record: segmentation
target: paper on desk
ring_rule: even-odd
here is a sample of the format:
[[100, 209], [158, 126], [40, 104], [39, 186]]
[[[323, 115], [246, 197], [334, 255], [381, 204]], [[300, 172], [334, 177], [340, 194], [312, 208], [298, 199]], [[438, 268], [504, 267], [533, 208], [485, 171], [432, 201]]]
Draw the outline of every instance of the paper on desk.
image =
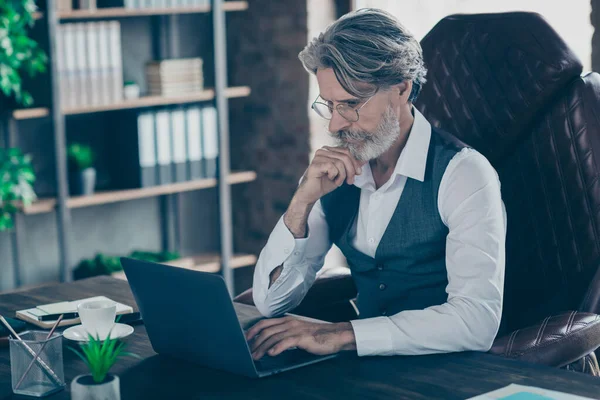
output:
[[503, 388], [468, 399], [469, 400], [593, 400], [589, 398], [535, 387], [512, 384]]

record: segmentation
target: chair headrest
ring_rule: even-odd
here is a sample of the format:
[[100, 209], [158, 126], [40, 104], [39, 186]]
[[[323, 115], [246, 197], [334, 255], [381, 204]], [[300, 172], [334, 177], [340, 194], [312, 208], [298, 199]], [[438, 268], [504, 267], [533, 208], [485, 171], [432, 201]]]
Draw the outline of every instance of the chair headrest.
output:
[[568, 46], [539, 14], [524, 12], [493, 14], [452, 15], [441, 20], [426, 36], [421, 43], [428, 73], [426, 82], [415, 105], [433, 125], [451, 132], [464, 142], [481, 152], [493, 162], [498, 162], [522, 136], [528, 132], [540, 112], [559, 95], [569, 82], [581, 75], [582, 64]]

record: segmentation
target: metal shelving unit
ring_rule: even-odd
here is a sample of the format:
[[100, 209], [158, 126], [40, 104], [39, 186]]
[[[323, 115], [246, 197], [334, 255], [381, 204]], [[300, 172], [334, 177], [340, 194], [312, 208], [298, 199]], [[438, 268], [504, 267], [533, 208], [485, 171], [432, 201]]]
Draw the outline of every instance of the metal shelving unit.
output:
[[[139, 10], [120, 8], [99, 9], [95, 11], [75, 10], [68, 12], [55, 12], [50, 1], [48, 11], [35, 13], [35, 19], [46, 19], [48, 30], [49, 75], [52, 93], [50, 107], [15, 110], [5, 117], [5, 141], [8, 146], [15, 143], [18, 121], [39, 118], [51, 118], [55, 146], [57, 194], [56, 198], [42, 199], [23, 209], [23, 214], [33, 214], [56, 212], [61, 281], [70, 281], [73, 260], [71, 250], [71, 209], [90, 206], [160, 196], [163, 224], [163, 247], [167, 250], [178, 249], [179, 193], [217, 187], [219, 203], [220, 253], [186, 257], [170, 263], [177, 266], [210, 272], [221, 272], [232, 295], [233, 293], [233, 270], [256, 263], [256, 256], [247, 254], [233, 255], [231, 195], [230, 185], [254, 181], [257, 175], [252, 171], [231, 172], [229, 162], [228, 99], [250, 95], [249, 87], [227, 87], [227, 57], [225, 13], [231, 11], [242, 11], [248, 8], [247, 1], [234, 1], [212, 0], [212, 6], [185, 8]], [[113, 18], [130, 18], [162, 15], [172, 18], [179, 14], [191, 14], [196, 13], [212, 13], [212, 25], [214, 41], [214, 88], [191, 94], [173, 97], [149, 96], [108, 105], [67, 109], [62, 106], [58, 81], [56, 40], [58, 25], [67, 22]], [[212, 179], [205, 179], [146, 188], [100, 192], [90, 196], [69, 197], [66, 150], [66, 129], [65, 118], [70, 115], [179, 104], [196, 103], [214, 100], [218, 116], [219, 157], [218, 176]], [[17, 215], [15, 229], [11, 236], [13, 255], [15, 287], [21, 286], [19, 241], [22, 230], [22, 215]], [[179, 40], [175, 37], [169, 41]], [[174, 34], [172, 28], [169, 33]]]

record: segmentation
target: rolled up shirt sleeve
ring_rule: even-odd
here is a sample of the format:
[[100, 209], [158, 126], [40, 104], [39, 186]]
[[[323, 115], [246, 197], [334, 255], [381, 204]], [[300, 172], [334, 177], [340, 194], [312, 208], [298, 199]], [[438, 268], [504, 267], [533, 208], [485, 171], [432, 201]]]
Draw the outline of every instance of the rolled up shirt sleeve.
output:
[[[308, 219], [308, 233], [306, 238], [296, 239], [284, 223], [284, 215], [280, 219], [271, 234], [258, 259], [253, 278], [253, 298], [256, 306], [263, 315], [269, 317], [280, 315], [294, 308], [300, 303], [315, 280], [317, 273], [323, 265], [325, 256], [331, 247], [328, 226], [319, 200], [310, 212]], [[269, 288], [271, 271], [283, 264], [283, 270], [275, 282]]]

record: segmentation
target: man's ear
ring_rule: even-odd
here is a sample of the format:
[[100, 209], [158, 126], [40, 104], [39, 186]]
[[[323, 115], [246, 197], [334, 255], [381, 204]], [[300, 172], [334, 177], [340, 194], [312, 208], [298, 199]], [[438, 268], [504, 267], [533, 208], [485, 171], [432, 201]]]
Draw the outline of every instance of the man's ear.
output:
[[407, 102], [409, 97], [412, 90], [412, 81], [408, 80], [397, 85], [398, 89], [398, 95], [402, 98], [402, 102]]

